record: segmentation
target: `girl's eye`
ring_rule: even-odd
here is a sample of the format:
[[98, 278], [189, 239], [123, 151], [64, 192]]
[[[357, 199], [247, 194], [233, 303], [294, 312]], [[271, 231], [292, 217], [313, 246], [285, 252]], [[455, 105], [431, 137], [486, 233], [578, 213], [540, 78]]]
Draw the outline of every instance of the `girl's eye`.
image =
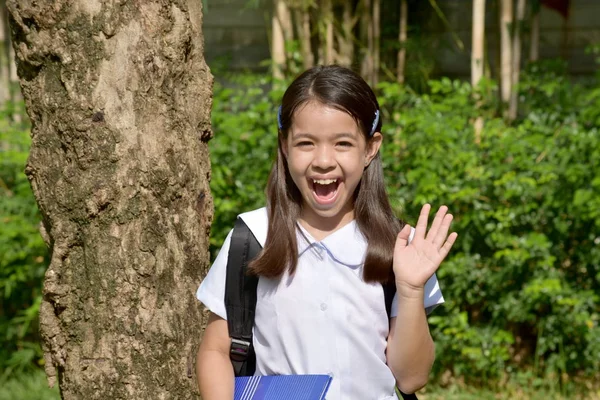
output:
[[306, 147], [311, 145], [312, 143], [308, 141], [301, 141], [296, 144], [296, 146], [301, 147]]
[[352, 143], [347, 141], [342, 141], [344, 142], [339, 142], [338, 145], [342, 147], [352, 147], [353, 145]]

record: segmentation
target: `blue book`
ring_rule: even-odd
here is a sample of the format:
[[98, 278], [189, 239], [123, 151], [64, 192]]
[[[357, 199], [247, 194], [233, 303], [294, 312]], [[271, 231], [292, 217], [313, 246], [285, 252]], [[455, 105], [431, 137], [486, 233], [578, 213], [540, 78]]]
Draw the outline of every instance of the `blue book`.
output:
[[261, 376], [239, 377], [235, 378], [235, 385], [234, 400], [323, 400], [331, 382], [332, 378], [330, 375], [281, 375], [277, 376]]

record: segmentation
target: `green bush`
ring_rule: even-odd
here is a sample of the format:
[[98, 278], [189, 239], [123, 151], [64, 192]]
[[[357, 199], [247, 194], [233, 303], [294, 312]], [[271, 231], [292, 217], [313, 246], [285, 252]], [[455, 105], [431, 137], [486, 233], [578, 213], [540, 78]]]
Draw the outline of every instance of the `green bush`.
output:
[[[560, 63], [532, 65], [524, 72], [520, 90], [522, 116], [512, 125], [497, 117], [496, 85], [485, 81], [478, 90], [479, 100], [475, 103], [470, 85], [446, 79], [430, 82], [428, 92], [421, 95], [394, 83], [382, 83], [377, 89], [383, 112], [385, 142], [382, 151], [388, 190], [397, 214], [413, 225], [422, 203], [448, 204], [455, 216], [454, 228], [460, 235], [454, 251], [437, 273], [447, 302], [429, 318], [438, 352], [434, 372], [438, 379], [447, 371], [469, 382], [499, 383], [508, 378], [526, 385], [549, 387], [556, 383], [564, 393], [573, 390], [573, 379], [593, 377], [600, 368], [600, 312], [599, 307], [600, 273], [600, 85], [587, 87], [569, 82]], [[4, 377], [41, 363], [37, 322], [42, 277], [48, 264], [46, 248], [37, 231], [40, 217], [23, 171], [29, 146], [28, 126], [8, 122], [7, 116], [0, 116], [0, 353], [0, 374]], [[264, 188], [276, 149], [276, 112], [283, 85], [262, 77], [243, 76], [216, 84], [213, 113], [214, 139], [210, 142], [215, 213], [210, 248], [214, 256], [238, 213], [264, 205]], [[481, 115], [485, 122], [479, 145], [474, 138], [473, 121]]]
[[28, 374], [19, 374], [0, 384], [0, 400], [60, 400], [61, 398], [57, 384], [51, 389], [49, 389], [46, 377], [43, 371], [38, 370]]
[[[600, 288], [600, 90], [569, 83], [560, 64], [539, 63], [524, 71], [520, 92], [522, 118], [512, 125], [497, 116], [497, 88], [493, 82], [484, 82], [478, 90], [479, 100], [476, 104], [470, 84], [444, 79], [431, 82], [427, 94], [419, 94], [394, 83], [380, 83], [378, 96], [384, 112], [384, 143], [382, 151], [388, 191], [397, 214], [413, 225], [422, 203], [447, 204], [455, 216], [454, 228], [460, 236], [450, 257], [440, 268], [438, 276], [447, 301], [430, 319], [438, 354], [434, 372], [438, 378], [445, 370], [472, 382], [498, 382], [510, 375], [515, 379], [547, 377], [560, 378], [562, 390], [569, 390], [573, 378], [592, 377], [600, 368], [600, 338], [598, 296]], [[281, 90], [270, 91], [267, 80], [260, 83], [239, 81], [228, 87], [216, 86], [213, 119], [214, 139], [210, 144], [213, 169], [212, 187], [216, 211], [211, 240], [214, 255], [237, 214], [264, 205], [264, 188], [276, 147], [276, 112]], [[485, 122], [479, 145], [474, 138], [473, 121], [481, 115]]]
[[446, 80], [432, 83], [431, 96], [407, 97], [401, 88], [384, 86], [382, 94], [393, 123], [392, 145], [385, 148], [390, 195], [399, 201], [407, 216], [416, 216], [422, 202], [447, 203], [456, 215], [455, 228], [460, 234], [457, 248], [439, 272], [439, 278], [449, 301], [441, 313], [431, 319], [439, 352], [436, 370], [448, 369], [472, 379], [499, 378], [524, 364], [533, 367], [540, 375], [585, 374], [592, 376], [600, 366], [600, 349], [598, 345], [598, 291], [600, 287], [598, 237], [600, 225], [600, 142], [595, 103], [588, 102], [591, 93], [564, 80], [550, 91], [543, 89], [556, 83], [555, 75], [536, 72], [536, 76], [526, 75], [521, 90], [529, 113], [513, 127], [488, 114], [480, 145], [476, 144], [470, 122], [474, 108], [467, 86]]
[[248, 76], [231, 77], [227, 84], [215, 83], [212, 116], [213, 131], [216, 137], [210, 141], [211, 163], [211, 188], [215, 203], [215, 213], [210, 242], [213, 256], [217, 252], [237, 215], [245, 210], [250, 210], [264, 206], [264, 191], [267, 177], [276, 153], [277, 134], [276, 109], [274, 105], [282, 95], [282, 90], [265, 90], [270, 84], [266, 77]]
[[[38, 330], [38, 314], [41, 295], [41, 283], [48, 263], [46, 247], [38, 231], [40, 216], [27, 179], [24, 172], [30, 141], [28, 124], [11, 122], [7, 112], [0, 113], [0, 381], [14, 373], [26, 370], [42, 362]], [[10, 115], [16, 111], [11, 109]]]

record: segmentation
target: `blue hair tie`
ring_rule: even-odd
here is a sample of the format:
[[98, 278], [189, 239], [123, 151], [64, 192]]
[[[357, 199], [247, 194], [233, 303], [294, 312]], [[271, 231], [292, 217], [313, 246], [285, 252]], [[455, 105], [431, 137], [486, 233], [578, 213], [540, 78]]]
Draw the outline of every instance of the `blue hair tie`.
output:
[[278, 126], [279, 130], [282, 130], [283, 128], [281, 117], [282, 110], [282, 106], [279, 106], [278, 111], [277, 118]]
[[376, 130], [378, 123], [379, 125], [380, 114], [379, 110], [376, 110], [375, 114], [375, 118], [373, 122], [372, 127], [370, 132], [369, 137], [373, 136]]

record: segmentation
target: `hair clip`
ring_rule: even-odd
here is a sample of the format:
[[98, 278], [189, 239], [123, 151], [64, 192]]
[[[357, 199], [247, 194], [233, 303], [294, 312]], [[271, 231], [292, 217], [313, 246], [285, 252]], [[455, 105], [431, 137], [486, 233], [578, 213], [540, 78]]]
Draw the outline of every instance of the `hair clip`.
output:
[[375, 114], [375, 118], [372, 125], [371, 131], [369, 135], [369, 136], [373, 136], [376, 130], [378, 123], [379, 125], [380, 114], [379, 110], [376, 110]]
[[283, 128], [281, 117], [282, 110], [282, 106], [279, 106], [278, 111], [277, 118], [278, 126], [279, 130], [282, 130]]

